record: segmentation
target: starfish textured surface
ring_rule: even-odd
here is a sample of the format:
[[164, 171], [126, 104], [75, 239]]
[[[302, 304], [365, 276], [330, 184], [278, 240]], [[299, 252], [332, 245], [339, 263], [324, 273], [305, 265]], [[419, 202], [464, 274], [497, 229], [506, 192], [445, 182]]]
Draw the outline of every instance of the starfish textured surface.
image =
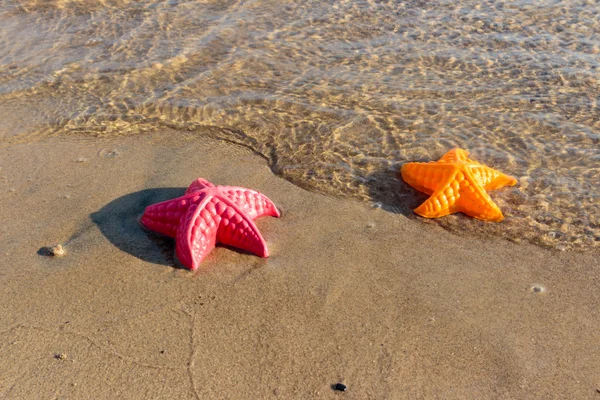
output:
[[517, 184], [517, 179], [495, 170], [468, 158], [469, 152], [458, 147], [449, 151], [437, 162], [419, 163], [407, 163], [401, 166], [401, 176], [409, 185], [422, 192], [429, 194], [430, 198], [413, 211], [426, 218], [435, 218], [458, 212], [462, 212], [468, 215], [481, 220], [499, 222], [504, 218], [500, 209], [492, 200], [486, 191]]
[[264, 215], [279, 217], [280, 214], [275, 205], [263, 194], [246, 188], [226, 186], [216, 186], [204, 179], [198, 178], [188, 188], [182, 197], [155, 204], [147, 207], [140, 222], [149, 229], [176, 239], [176, 255], [182, 264], [192, 270], [196, 270], [206, 255], [219, 243], [242, 249], [262, 257], [268, 257], [269, 253], [265, 241], [253, 221]]

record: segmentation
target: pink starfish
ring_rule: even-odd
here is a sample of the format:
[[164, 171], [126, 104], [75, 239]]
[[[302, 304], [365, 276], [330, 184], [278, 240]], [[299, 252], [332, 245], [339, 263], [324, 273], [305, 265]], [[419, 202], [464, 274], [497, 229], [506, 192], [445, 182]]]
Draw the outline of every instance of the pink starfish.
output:
[[279, 217], [280, 213], [272, 202], [261, 193], [243, 187], [215, 186], [205, 179], [199, 178], [191, 184], [182, 197], [155, 204], [147, 207], [140, 222], [149, 229], [176, 239], [176, 255], [182, 264], [192, 270], [196, 270], [205, 256], [219, 243], [242, 249], [262, 257], [268, 257], [269, 253], [265, 242], [253, 220], [264, 215]]

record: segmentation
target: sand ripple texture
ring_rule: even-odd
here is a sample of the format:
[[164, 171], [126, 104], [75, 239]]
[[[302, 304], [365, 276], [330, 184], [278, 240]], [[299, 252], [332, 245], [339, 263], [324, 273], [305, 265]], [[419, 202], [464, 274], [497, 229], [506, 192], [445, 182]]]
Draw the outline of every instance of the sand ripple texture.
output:
[[305, 188], [336, 196], [351, 196], [412, 217], [412, 209], [426, 199], [396, 178], [401, 163], [436, 159], [455, 145], [472, 150], [472, 158], [520, 179], [518, 187], [491, 193], [508, 218], [502, 224], [486, 224], [457, 215], [427, 222], [460, 232], [499, 235], [515, 241], [525, 240], [560, 249], [599, 247], [600, 243], [600, 18], [600, 4], [595, 1], [362, 1], [258, 0], [254, 1], [198, 0], [3, 0], [0, 4], [0, 106], [5, 110], [23, 110], [21, 125], [33, 121], [28, 129], [0, 133], [0, 145], [7, 146], [51, 135], [79, 132], [92, 138], [102, 135], [138, 134], [164, 126], [198, 131], [199, 141], [204, 134], [244, 145], [266, 156], [274, 172]]

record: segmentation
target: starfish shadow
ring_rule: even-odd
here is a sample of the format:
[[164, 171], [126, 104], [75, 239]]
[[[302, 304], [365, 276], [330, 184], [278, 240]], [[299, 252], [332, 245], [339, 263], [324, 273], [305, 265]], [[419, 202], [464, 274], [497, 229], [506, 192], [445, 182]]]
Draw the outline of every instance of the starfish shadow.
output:
[[185, 188], [159, 188], [155, 189], [148, 189], [128, 194], [115, 199], [96, 212], [90, 214], [90, 218], [98, 227], [104, 236], [117, 248], [147, 262], [181, 268], [175, 258], [175, 243], [174, 239], [148, 231], [142, 226], [139, 220], [145, 209], [149, 205], [184, 195]]
[[413, 209], [417, 207], [426, 200], [429, 196], [417, 191], [404, 182], [399, 174], [401, 163], [399, 163], [390, 168], [377, 170], [366, 176], [365, 185], [367, 187], [369, 196], [375, 205], [386, 211], [407, 216], [414, 217]]

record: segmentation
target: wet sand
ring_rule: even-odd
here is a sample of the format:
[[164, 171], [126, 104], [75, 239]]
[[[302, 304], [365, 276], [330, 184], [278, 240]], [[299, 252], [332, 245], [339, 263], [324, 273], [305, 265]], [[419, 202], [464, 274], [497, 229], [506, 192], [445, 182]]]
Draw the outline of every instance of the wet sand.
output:
[[[497, 239], [458, 236], [410, 215], [394, 214], [353, 201], [330, 198], [305, 191], [272, 174], [264, 160], [241, 147], [203, 139], [194, 134], [164, 130], [147, 136], [100, 139], [73, 136], [50, 138], [0, 149], [0, 257], [0, 397], [8, 399], [105, 398], [350, 399], [565, 399], [597, 398], [600, 390], [600, 251], [559, 252]], [[217, 184], [249, 186], [269, 196], [282, 210], [282, 218], [261, 218], [256, 222], [268, 243], [272, 256], [266, 260], [221, 246], [210, 254], [196, 273], [181, 269], [174, 259], [173, 242], [144, 232], [137, 222], [146, 205], [180, 195], [191, 181], [201, 176]], [[41, 248], [62, 243], [67, 253], [63, 258], [38, 254]], [[345, 393], [332, 391], [331, 384], [347, 384]]]

